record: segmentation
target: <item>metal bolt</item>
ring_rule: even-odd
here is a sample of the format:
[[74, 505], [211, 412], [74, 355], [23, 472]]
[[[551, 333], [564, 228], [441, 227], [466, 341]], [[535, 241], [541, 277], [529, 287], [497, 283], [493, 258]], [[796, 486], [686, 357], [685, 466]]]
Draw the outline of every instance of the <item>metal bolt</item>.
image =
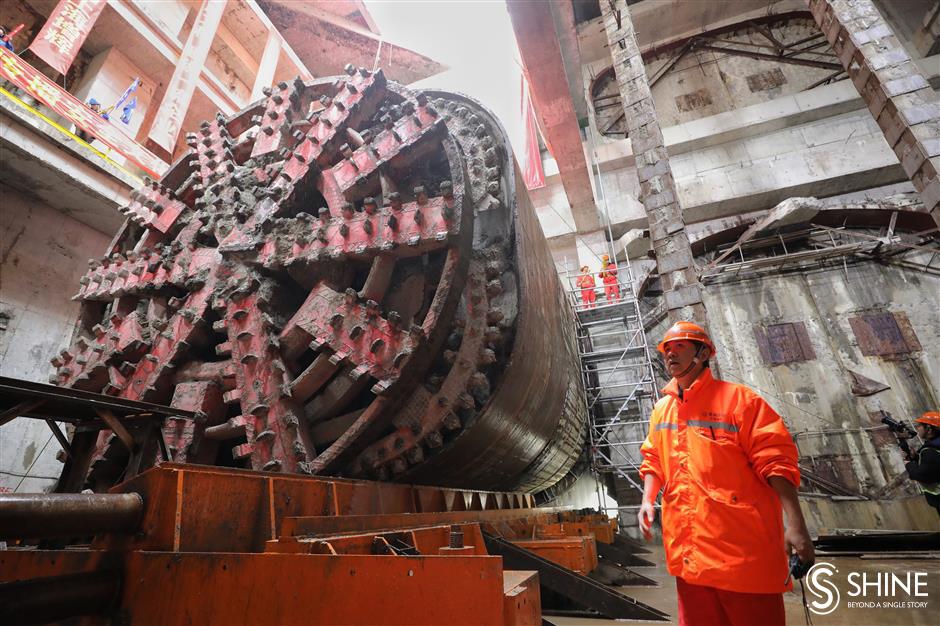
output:
[[464, 536], [462, 529], [459, 525], [455, 524], [450, 526], [449, 543], [449, 547], [454, 549], [464, 548]]

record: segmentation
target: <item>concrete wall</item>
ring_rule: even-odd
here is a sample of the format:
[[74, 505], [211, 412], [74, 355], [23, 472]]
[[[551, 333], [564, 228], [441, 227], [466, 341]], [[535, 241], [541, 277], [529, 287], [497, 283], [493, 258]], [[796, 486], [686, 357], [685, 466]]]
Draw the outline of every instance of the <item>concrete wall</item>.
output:
[[[187, 3], [182, 0], [163, 0], [156, 2], [145, 0], [131, 0], [135, 6], [165, 32], [181, 39], [184, 34], [184, 26], [191, 10]], [[200, 6], [196, 3], [196, 9]]]
[[[68, 298], [76, 292], [88, 258], [101, 255], [108, 245], [110, 237], [68, 217], [50, 207], [6, 186], [0, 186], [2, 205], [0, 212], [0, 375], [44, 382], [53, 371], [49, 360], [69, 345], [79, 305]], [[62, 469], [55, 457], [60, 448], [43, 421], [20, 418], [0, 427], [0, 492], [32, 492], [50, 488]]]
[[[662, 126], [670, 126], [800, 92], [831, 74], [833, 70], [753, 59], [708, 51], [695, 51], [688, 54], [655, 84], [652, 91]], [[778, 41], [785, 44], [798, 41], [815, 33], [818, 29], [813, 19], [809, 17], [790, 20], [783, 24], [770, 26], [770, 30]], [[768, 50], [743, 44], [769, 45], [768, 41], [755, 29], [746, 27], [739, 31], [722, 35], [722, 39], [736, 44], [736, 48], [768, 53]], [[647, 65], [649, 73], [653, 74], [670, 60], [675, 50], [650, 60]], [[734, 44], [721, 43], [729, 47]]]
[[[569, 507], [575, 509], [590, 508], [597, 509], [599, 504], [598, 484], [592, 473], [585, 471], [571, 487], [551, 502], [549, 506], [562, 507]], [[614, 517], [614, 510], [618, 506], [616, 501], [609, 497], [602, 487], [600, 496], [604, 498], [604, 506], [609, 509], [608, 515]]]
[[[910, 419], [940, 403], [940, 277], [916, 270], [867, 262], [848, 264], [845, 268], [839, 263], [821, 269], [712, 285], [703, 291], [709, 315], [710, 330], [717, 346], [719, 378], [753, 387], [785, 420], [800, 450], [802, 465], [852, 491], [877, 499], [869, 500], [805, 496], [804, 507], [814, 528], [877, 528], [940, 529], [936, 513], [926, 505], [916, 486], [902, 477], [894, 488], [889, 484], [904, 472], [902, 457], [892, 437], [871, 414], [882, 410], [899, 419]], [[923, 349], [898, 360], [863, 355], [847, 319], [872, 310], [905, 313]], [[804, 322], [815, 356], [814, 360], [770, 366], [762, 359], [754, 330], [756, 326], [791, 322]], [[850, 370], [891, 387], [868, 397], [853, 395]], [[665, 321], [649, 331], [648, 341], [659, 338], [665, 330]]]
[[[663, 133], [687, 224], [770, 208], [789, 197], [802, 196], [828, 197], [905, 181], [907, 177], [851, 82], [843, 81], [663, 128]], [[637, 199], [639, 188], [630, 140], [599, 138], [595, 132], [594, 150], [602, 175], [593, 179], [602, 215], [606, 204], [616, 239], [632, 228], [647, 229], [646, 214]], [[573, 221], [553, 159], [545, 160], [546, 186], [530, 193], [547, 237], [556, 238], [574, 234]], [[923, 72], [936, 84], [940, 79], [940, 56], [917, 61]], [[553, 246], [573, 255], [574, 244], [557, 242]], [[590, 164], [591, 143], [584, 143]]]
[[[136, 77], [141, 79], [141, 84], [127, 100], [137, 99], [137, 105], [132, 114], [130, 124], [125, 124], [121, 121], [122, 107], [112, 111], [109, 116], [112, 124], [123, 132], [129, 139], [134, 140], [150, 107], [157, 105], [153, 101], [156, 86], [154, 80], [115, 48], [111, 47], [103, 51], [94, 57], [81, 81], [72, 93], [85, 103], [92, 97], [101, 103], [103, 109], [113, 106]], [[123, 164], [127, 161], [121, 155], [109, 151], [110, 158]], [[107, 150], [106, 146], [97, 140], [92, 144], [100, 149]]]

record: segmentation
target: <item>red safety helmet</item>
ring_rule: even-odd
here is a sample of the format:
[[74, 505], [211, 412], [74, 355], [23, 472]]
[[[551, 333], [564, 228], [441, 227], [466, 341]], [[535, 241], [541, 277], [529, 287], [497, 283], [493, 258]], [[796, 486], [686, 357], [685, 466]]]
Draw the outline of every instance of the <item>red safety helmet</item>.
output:
[[658, 352], [665, 353], [665, 345], [670, 342], [680, 340], [687, 340], [702, 343], [709, 347], [713, 355], [716, 350], [712, 341], [704, 329], [695, 323], [686, 321], [679, 321], [667, 330], [662, 340], [657, 346]]
[[924, 413], [918, 418], [914, 420], [915, 422], [935, 427], [936, 428], [940, 428], [940, 412], [934, 411], [929, 411]]

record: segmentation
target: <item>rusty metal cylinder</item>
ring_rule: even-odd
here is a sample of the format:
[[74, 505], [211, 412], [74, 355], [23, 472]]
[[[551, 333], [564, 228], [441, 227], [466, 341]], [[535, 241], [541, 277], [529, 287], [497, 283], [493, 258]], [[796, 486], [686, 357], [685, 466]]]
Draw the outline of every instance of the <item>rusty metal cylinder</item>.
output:
[[143, 498], [136, 493], [120, 494], [0, 494], [0, 540], [53, 538], [92, 535], [104, 533], [126, 533], [135, 531], [140, 523], [143, 512]]
[[104, 614], [114, 605], [121, 587], [121, 578], [119, 572], [92, 572], [4, 583], [0, 583], [0, 624], [47, 624], [71, 618]]
[[219, 441], [244, 435], [244, 427], [232, 424], [230, 421], [206, 428], [204, 432], [204, 437], [210, 440]]

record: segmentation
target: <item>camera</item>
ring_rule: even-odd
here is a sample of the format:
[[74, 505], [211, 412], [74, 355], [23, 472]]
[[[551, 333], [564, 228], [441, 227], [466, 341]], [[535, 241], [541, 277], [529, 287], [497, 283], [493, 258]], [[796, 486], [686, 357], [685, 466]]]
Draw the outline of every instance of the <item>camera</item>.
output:
[[[887, 426], [891, 432], [896, 434], [905, 433], [912, 437], [916, 436], [916, 432], [909, 426], [905, 423], [896, 420], [889, 416], [883, 416], [881, 422]], [[898, 442], [899, 446], [905, 454], [910, 455], [910, 449], [906, 438], [898, 438]]]
[[789, 573], [794, 579], [798, 580], [804, 577], [812, 566], [812, 563], [806, 563], [802, 562], [797, 554], [794, 553], [790, 555], [789, 564]]
[[884, 416], [881, 420], [882, 423], [888, 426], [892, 433], [906, 433], [913, 437], [916, 436], [916, 432], [909, 426], [905, 423], [896, 420], [889, 416]]

